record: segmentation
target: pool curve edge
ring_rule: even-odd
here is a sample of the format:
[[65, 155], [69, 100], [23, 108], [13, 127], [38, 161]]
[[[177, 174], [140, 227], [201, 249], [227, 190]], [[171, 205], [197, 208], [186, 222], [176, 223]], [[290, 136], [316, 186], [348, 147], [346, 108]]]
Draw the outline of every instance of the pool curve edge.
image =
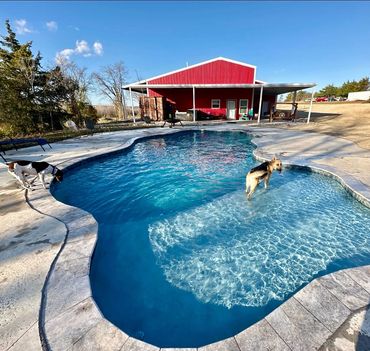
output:
[[[92, 296], [89, 278], [90, 265], [97, 238], [98, 224], [91, 214], [78, 208], [58, 202], [49, 191], [45, 192], [26, 193], [26, 200], [34, 210], [63, 222], [66, 227], [65, 239], [49, 270], [42, 291], [42, 297], [39, 316], [39, 332], [43, 350], [70, 350], [98, 349], [123, 351], [134, 350], [152, 351], [157, 350], [198, 350], [193, 348], [162, 349], [129, 336], [105, 319], [95, 302]], [[197, 349], [201, 351], [219, 351], [224, 350], [241, 351], [261, 349], [292, 350], [301, 344], [307, 347], [320, 348], [354, 312], [369, 305], [370, 297], [370, 265], [342, 270], [315, 279], [261, 320], [234, 336]], [[363, 195], [360, 182], [345, 174], [338, 175], [338, 171], [334, 167], [314, 165], [310, 162], [291, 163], [284, 158], [284, 164], [288, 167], [307, 168], [314, 172], [323, 174], [336, 180], [361, 203], [370, 208], [370, 199]], [[134, 137], [113, 150], [100, 152], [88, 157], [73, 158], [61, 164], [60, 169], [73, 168], [97, 158], [104, 157], [131, 147], [139, 140], [182, 131], [173, 129], [163, 133]], [[256, 159], [263, 161], [272, 156], [259, 150], [258, 141], [254, 137], [252, 141], [256, 148], [253, 153]], [[255, 131], [235, 128], [234, 131], [248, 132], [255, 136]], [[181, 130], [199, 130], [197, 128], [186, 128]]]

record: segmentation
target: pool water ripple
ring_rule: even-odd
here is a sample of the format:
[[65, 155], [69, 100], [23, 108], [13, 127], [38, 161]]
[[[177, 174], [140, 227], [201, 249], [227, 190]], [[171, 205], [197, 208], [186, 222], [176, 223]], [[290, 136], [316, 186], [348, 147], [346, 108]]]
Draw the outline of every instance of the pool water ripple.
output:
[[131, 149], [67, 172], [64, 182], [54, 188], [53, 193], [60, 200], [91, 212], [99, 222], [98, 243], [94, 254], [90, 276], [94, 298], [105, 316], [128, 334], [161, 347], [198, 347], [233, 335], [259, 320], [315, 277], [340, 269], [370, 263], [370, 211], [349, 195], [336, 181], [321, 175], [301, 170], [284, 170], [281, 175], [274, 174], [268, 190], [259, 187], [252, 201], [247, 201], [244, 191], [245, 174], [256, 162], [252, 156], [253, 147], [247, 134], [232, 132], [188, 132], [139, 142]]

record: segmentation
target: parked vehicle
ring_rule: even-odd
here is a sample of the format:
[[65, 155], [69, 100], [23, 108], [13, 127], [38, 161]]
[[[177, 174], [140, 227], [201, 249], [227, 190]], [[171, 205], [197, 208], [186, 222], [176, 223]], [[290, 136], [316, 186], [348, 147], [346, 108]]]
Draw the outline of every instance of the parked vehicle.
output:
[[341, 101], [345, 101], [348, 99], [343, 97], [338, 97], [332, 96], [328, 98], [329, 103], [330, 102]]
[[328, 97], [317, 97], [315, 100], [315, 102], [324, 102], [328, 101]]

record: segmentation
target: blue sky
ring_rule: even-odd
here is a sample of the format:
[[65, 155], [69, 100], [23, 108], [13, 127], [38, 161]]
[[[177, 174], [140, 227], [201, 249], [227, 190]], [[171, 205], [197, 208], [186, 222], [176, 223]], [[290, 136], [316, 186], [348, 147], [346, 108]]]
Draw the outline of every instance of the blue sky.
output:
[[[0, 2], [0, 35], [5, 33], [4, 20], [9, 18], [21, 42], [32, 40], [34, 50], [40, 50], [43, 56], [43, 62], [45, 66], [55, 63], [55, 56], [60, 52], [91, 72], [123, 59], [129, 71], [129, 81], [135, 81], [137, 76], [147, 78], [189, 65], [220, 56], [257, 65], [257, 79], [273, 82], [316, 82], [319, 88], [327, 84], [340, 84], [346, 80], [358, 79], [370, 75], [370, 2], [335, 1], [321, 2], [273, 1], [269, 2], [177, 1], [96, 2], [84, 1], [78, 2], [17, 1], [13, 2]], [[92, 94], [93, 103], [99, 102], [98, 98]]]

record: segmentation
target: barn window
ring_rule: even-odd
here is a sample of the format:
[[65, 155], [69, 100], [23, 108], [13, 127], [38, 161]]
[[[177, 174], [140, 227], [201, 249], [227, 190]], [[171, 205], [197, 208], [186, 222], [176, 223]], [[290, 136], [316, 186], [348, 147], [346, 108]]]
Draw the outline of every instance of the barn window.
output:
[[248, 110], [248, 99], [240, 99], [239, 106], [239, 114], [247, 114]]
[[211, 102], [211, 108], [214, 109], [219, 109], [220, 107], [220, 99], [212, 99]]

